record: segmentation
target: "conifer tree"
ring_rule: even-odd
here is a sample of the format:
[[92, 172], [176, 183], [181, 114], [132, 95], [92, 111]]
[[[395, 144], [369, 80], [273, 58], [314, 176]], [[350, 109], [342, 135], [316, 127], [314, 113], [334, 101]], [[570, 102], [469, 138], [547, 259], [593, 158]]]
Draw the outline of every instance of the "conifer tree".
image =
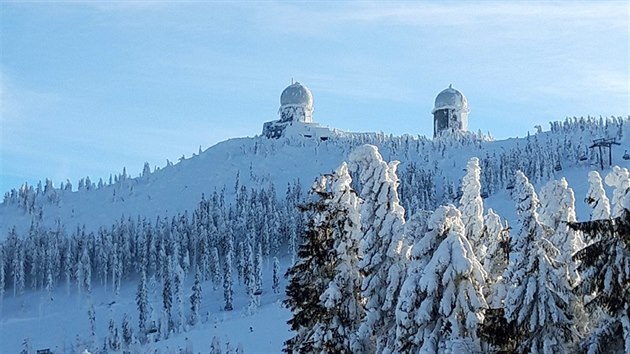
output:
[[125, 313], [123, 316], [121, 328], [122, 334], [122, 347], [126, 349], [130, 347], [130, 345], [134, 344], [134, 337], [132, 328], [127, 314]]
[[221, 283], [220, 266], [219, 253], [217, 247], [210, 247], [210, 264], [211, 274], [213, 286], [213, 290], [217, 290]]
[[199, 312], [202, 296], [201, 278], [202, 278], [201, 272], [197, 266], [195, 273], [195, 277], [194, 282], [192, 288], [192, 293], [190, 297], [191, 308], [190, 323], [193, 326], [197, 324], [200, 316]]
[[331, 236], [333, 225], [324, 200], [331, 198], [331, 194], [327, 189], [327, 180], [325, 176], [320, 176], [311, 189], [311, 193], [320, 199], [300, 207], [302, 211], [308, 213], [308, 221], [302, 243], [299, 248], [298, 257], [295, 264], [288, 270], [286, 276], [290, 279], [286, 291], [287, 297], [283, 302], [291, 311], [293, 316], [288, 322], [294, 332], [294, 337], [285, 342], [284, 352], [295, 353], [314, 352], [314, 331], [326, 310], [319, 298], [324, 292], [328, 282], [334, 276], [330, 258], [333, 240]]
[[589, 189], [585, 200], [592, 210], [590, 220], [601, 220], [610, 218], [610, 204], [603, 186], [600, 174], [596, 171], [591, 171], [588, 175]]
[[547, 238], [559, 251], [558, 255], [555, 259], [564, 270], [571, 286], [578, 282], [577, 265], [571, 256], [576, 252], [585, 246], [579, 233], [569, 228], [567, 223], [576, 221], [575, 200], [573, 190], [569, 188], [566, 179], [562, 178], [561, 180], [548, 182], [541, 190], [540, 222], [548, 228], [547, 233]]
[[148, 299], [148, 295], [146, 273], [143, 268], [142, 272], [140, 282], [137, 289], [136, 296], [136, 302], [138, 309], [138, 325], [141, 341], [146, 332], [146, 327], [150, 311], [150, 305]]
[[[465, 235], [465, 228], [461, 220], [461, 213], [452, 206], [439, 207], [431, 221], [435, 228], [426, 235], [431, 236], [435, 230], [440, 232], [434, 241], [424, 238], [417, 244], [416, 262], [413, 266], [419, 266], [426, 257], [430, 259], [424, 268], [432, 270], [421, 273], [414, 284], [406, 283], [405, 293], [409, 299], [410, 290], [416, 290], [419, 298], [413, 316], [415, 320], [415, 330], [411, 332], [407, 328], [407, 333], [416, 336], [409, 341], [400, 341], [405, 346], [397, 349], [432, 353], [443, 353], [464, 351], [473, 352], [480, 350], [476, 327], [483, 321], [483, 310], [487, 307], [482, 291], [485, 280], [485, 273]], [[403, 310], [409, 307], [400, 305], [399, 309]]]
[[537, 209], [539, 201], [534, 189], [528, 179], [521, 171], [517, 171], [515, 179], [515, 187], [512, 193], [517, 205], [517, 212], [519, 216], [519, 232], [511, 236], [509, 262], [505, 274], [506, 284], [508, 284], [507, 295], [505, 301], [505, 318], [517, 329], [518, 336], [515, 340], [516, 353], [527, 353], [532, 352], [548, 354], [570, 352], [570, 348], [575, 338], [573, 318], [569, 301], [567, 278], [560, 273], [561, 266], [555, 260], [559, 252], [546, 237], [545, 230], [539, 220]]
[[459, 202], [459, 209], [462, 214], [462, 220], [465, 226], [465, 233], [466, 237], [472, 245], [478, 259], [484, 259], [488, 245], [482, 234], [484, 229], [483, 209], [484, 211], [483, 201], [481, 197], [481, 184], [480, 180], [481, 172], [478, 158], [474, 157], [467, 162], [466, 173], [462, 181], [462, 196]]
[[360, 201], [356, 193], [351, 187], [351, 179], [346, 162], [342, 164], [331, 177], [331, 191], [330, 198], [324, 200], [332, 227], [330, 236], [333, 240], [332, 248], [329, 252], [332, 264], [326, 264], [325, 268], [332, 267], [333, 276], [319, 298], [323, 305], [325, 310], [314, 331], [314, 349], [320, 352], [333, 353], [344, 353], [357, 352], [361, 350], [356, 333], [360, 323], [362, 313], [360, 293], [361, 283], [358, 264], [359, 260], [357, 251], [359, 240], [361, 236]]
[[395, 172], [399, 161], [393, 161], [388, 164], [382, 158], [376, 147], [371, 145], [363, 145], [352, 152], [349, 158], [352, 168], [359, 173], [359, 182], [362, 187], [360, 196], [364, 201], [361, 208], [362, 235], [359, 247], [361, 273], [364, 277], [362, 285], [362, 294], [366, 301], [364, 308], [365, 314], [358, 332], [364, 350], [368, 352], [380, 352], [389, 351], [394, 346], [395, 330], [395, 304], [405, 270], [402, 254], [403, 242], [402, 228], [404, 224], [404, 210], [400, 204], [397, 189], [399, 180]]
[[486, 285], [486, 298], [489, 308], [496, 309], [503, 307], [503, 303], [506, 293], [506, 285], [503, 278], [503, 274], [507, 266], [508, 254], [507, 255], [508, 243], [508, 227], [503, 224], [499, 215], [495, 213], [490, 207], [484, 219], [484, 223], [486, 228], [485, 234], [487, 247], [485, 258], [483, 260], [483, 267], [487, 274]]
[[121, 343], [120, 334], [116, 325], [115, 324], [114, 319], [110, 319], [108, 327], [108, 335], [107, 339], [108, 343], [108, 348], [111, 350], [116, 351], [120, 350], [121, 346]]
[[585, 298], [587, 308], [594, 312], [594, 308], [600, 308], [605, 314], [599, 320], [591, 334], [583, 344], [585, 350], [589, 353], [614, 352], [630, 352], [630, 285], [630, 236], [630, 197], [630, 180], [626, 169], [614, 168], [606, 178], [606, 182], [615, 188], [613, 192], [614, 218], [575, 223], [568, 223], [571, 228], [586, 233], [593, 242], [575, 254], [574, 258], [581, 263], [578, 269], [582, 280], [575, 290]]
[[[279, 261], [277, 257], [273, 257], [273, 273], [272, 278], [273, 284], [272, 286], [274, 294], [278, 294], [280, 290], [279, 291], [280, 286], [279, 263]], [[1, 286], [4, 283], [0, 283]], [[0, 292], [2, 291], [1, 289]]]
[[223, 271], [224, 269], [223, 278], [223, 283], [224, 305], [224, 310], [229, 311], [233, 310], [233, 292], [232, 263], [233, 243], [231, 235], [227, 238], [227, 242], [226, 253], [224, 258]]

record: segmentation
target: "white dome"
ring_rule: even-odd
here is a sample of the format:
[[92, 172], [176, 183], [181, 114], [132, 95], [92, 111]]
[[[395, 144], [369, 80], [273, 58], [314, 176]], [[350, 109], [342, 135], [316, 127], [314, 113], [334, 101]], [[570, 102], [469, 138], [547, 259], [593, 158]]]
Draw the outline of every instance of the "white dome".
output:
[[468, 105], [466, 97], [458, 90], [453, 88], [451, 84], [449, 87], [438, 94], [436, 98], [434, 107], [433, 112], [437, 110], [445, 108], [454, 109], [460, 110], [464, 112], [468, 112]]
[[313, 97], [311, 91], [307, 87], [303, 85], [298, 82], [296, 82], [289, 86], [282, 92], [280, 100], [281, 106], [302, 106], [312, 110], [313, 104]]

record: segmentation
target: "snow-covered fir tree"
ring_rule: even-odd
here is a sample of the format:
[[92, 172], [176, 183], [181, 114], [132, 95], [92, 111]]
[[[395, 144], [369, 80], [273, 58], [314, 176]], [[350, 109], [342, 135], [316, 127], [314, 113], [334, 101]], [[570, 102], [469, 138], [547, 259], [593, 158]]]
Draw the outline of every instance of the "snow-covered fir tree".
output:
[[439, 226], [446, 234], [433, 253], [428, 255], [430, 259], [425, 268], [431, 271], [424, 271], [419, 278], [416, 286], [422, 297], [415, 314], [419, 336], [417, 345], [421, 353], [450, 353], [465, 349], [468, 353], [480, 350], [480, 345], [476, 329], [483, 320], [483, 311], [487, 306], [482, 291], [485, 281], [485, 273], [465, 235], [465, 228], [461, 220], [461, 213], [453, 206], [439, 207], [435, 212], [437, 220], [442, 220], [446, 225]]
[[612, 217], [619, 217], [624, 213], [624, 209], [630, 209], [630, 172], [625, 168], [621, 168], [617, 166], [614, 166], [611, 172], [606, 175], [605, 181], [607, 185], [613, 188], [613, 194], [611, 202], [613, 208], [612, 213]]
[[195, 274], [194, 282], [192, 288], [192, 292], [190, 296], [190, 304], [191, 308], [190, 319], [189, 323], [193, 326], [197, 324], [199, 320], [200, 316], [199, 310], [201, 305], [202, 293], [201, 279], [202, 277], [201, 272], [197, 266]]
[[480, 180], [481, 172], [478, 158], [474, 157], [467, 162], [466, 173], [463, 178], [461, 187], [462, 191], [462, 195], [459, 201], [459, 209], [462, 214], [462, 220], [465, 226], [465, 233], [466, 237], [472, 245], [475, 253], [478, 259], [483, 259], [488, 246], [483, 234], [484, 226], [483, 209], [484, 211], [483, 201], [481, 195], [481, 184]]
[[365, 314], [358, 333], [363, 350], [367, 352], [385, 352], [393, 350], [395, 334], [395, 307], [403, 275], [405, 271], [402, 252], [404, 240], [403, 234], [404, 210], [400, 204], [397, 191], [398, 178], [395, 172], [399, 161], [393, 161], [388, 164], [382, 158], [376, 147], [372, 145], [364, 145], [354, 150], [348, 157], [353, 170], [358, 172], [360, 185], [362, 186], [360, 196], [364, 201], [361, 208], [362, 236], [359, 245], [360, 260], [359, 265], [363, 277], [362, 294], [366, 301], [364, 308]]
[[140, 282], [137, 289], [136, 294], [136, 303], [138, 310], [138, 322], [139, 336], [142, 341], [146, 332], [150, 311], [150, 306], [148, 298], [148, 294], [146, 273], [143, 269], [141, 276]]
[[327, 285], [325, 290], [319, 298], [325, 310], [315, 329], [313, 346], [315, 351], [322, 353], [357, 353], [362, 349], [357, 340], [356, 333], [359, 326], [362, 314], [360, 291], [361, 281], [358, 265], [358, 255], [357, 251], [359, 240], [361, 236], [360, 208], [360, 202], [355, 192], [351, 187], [351, 179], [346, 162], [342, 164], [330, 177], [330, 198], [323, 201], [330, 216], [332, 227], [330, 236], [333, 240], [332, 247], [329, 251], [332, 264], [325, 267], [332, 267], [333, 277]]
[[486, 290], [486, 298], [489, 308], [495, 309], [502, 308], [506, 293], [506, 285], [503, 278], [503, 274], [507, 266], [508, 256], [507, 251], [508, 247], [508, 227], [502, 223], [501, 217], [490, 208], [484, 218], [485, 229], [485, 236], [487, 248], [485, 256], [482, 261], [483, 267], [487, 274], [485, 292]]
[[552, 244], [558, 249], [559, 253], [556, 259], [564, 269], [572, 286], [579, 281], [579, 276], [577, 273], [577, 265], [571, 257], [575, 252], [584, 247], [584, 243], [580, 234], [574, 230], [570, 229], [567, 223], [576, 221], [575, 200], [573, 190], [569, 187], [565, 177], [558, 181], [551, 181], [544, 186], [541, 191], [541, 196], [540, 221], [549, 228], [547, 237]]
[[596, 171], [591, 171], [588, 175], [589, 188], [585, 200], [592, 210], [591, 215], [591, 220], [601, 220], [610, 218], [610, 203], [603, 186], [601, 175]]
[[299, 248], [297, 261], [287, 272], [289, 283], [286, 289], [287, 298], [283, 301], [292, 313], [292, 317], [288, 322], [295, 335], [285, 342], [284, 351], [288, 353], [295, 353], [314, 352], [319, 349], [314, 346], [321, 346], [321, 338], [316, 337], [316, 328], [321, 325], [328, 311], [320, 299], [335, 275], [334, 270], [333, 235], [336, 229], [343, 228], [343, 223], [339, 223], [340, 210], [330, 210], [327, 201], [333, 198], [330, 189], [330, 179], [326, 176], [320, 176], [313, 185], [311, 193], [318, 199], [301, 207], [304, 212], [308, 214], [308, 222], [303, 238], [303, 242]]
[[129, 321], [129, 316], [125, 313], [123, 316], [121, 327], [122, 337], [122, 348], [126, 349], [130, 348], [131, 345], [135, 343], [135, 337], [133, 333], [133, 330]]
[[233, 289], [232, 264], [233, 242], [231, 237], [228, 237], [227, 243], [228, 243], [227, 249], [226, 253], [224, 257], [223, 268], [223, 286], [224, 310], [229, 311], [233, 310]]
[[519, 216], [519, 231], [511, 236], [509, 262], [505, 274], [505, 280], [508, 287], [505, 302], [505, 318], [516, 328], [515, 349], [517, 353], [570, 353], [575, 340], [574, 317], [571, 311], [568, 279], [562, 265], [556, 261], [559, 251], [548, 239], [544, 228], [539, 219], [538, 212], [539, 200], [533, 186], [521, 171], [517, 171], [515, 179], [515, 187], [512, 195], [517, 204], [517, 212]]
[[579, 269], [582, 280], [575, 290], [584, 297], [588, 308], [594, 313], [594, 307], [603, 311], [604, 315], [599, 317], [594, 329], [584, 342], [582, 347], [589, 353], [630, 352], [630, 279], [630, 180], [627, 170], [616, 167], [606, 177], [606, 183], [614, 188], [613, 193], [613, 201], [615, 217], [611, 219], [604, 219], [570, 224], [571, 228], [585, 232], [593, 242], [575, 254], [575, 259], [580, 262]]
[[[273, 257], [272, 266], [272, 287], [274, 294], [278, 294], [280, 291], [280, 273], [279, 275], [280, 270], [279, 267], [280, 267], [278, 258], [277, 257]], [[4, 283], [0, 283], [1, 286]]]

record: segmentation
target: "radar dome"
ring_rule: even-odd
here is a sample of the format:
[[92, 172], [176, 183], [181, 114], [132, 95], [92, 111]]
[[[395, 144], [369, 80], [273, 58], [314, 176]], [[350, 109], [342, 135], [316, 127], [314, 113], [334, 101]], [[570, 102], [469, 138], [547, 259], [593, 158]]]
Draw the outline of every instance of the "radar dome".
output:
[[312, 109], [313, 105], [313, 97], [311, 91], [307, 87], [303, 85], [298, 82], [295, 82], [289, 86], [282, 92], [280, 100], [282, 106], [302, 106], [308, 109]]
[[434, 107], [433, 112], [440, 109], [444, 109], [444, 108], [461, 110], [463, 112], [468, 112], [468, 103], [466, 98], [459, 90], [452, 88], [452, 85], [449, 85], [449, 87], [438, 94], [436, 98]]

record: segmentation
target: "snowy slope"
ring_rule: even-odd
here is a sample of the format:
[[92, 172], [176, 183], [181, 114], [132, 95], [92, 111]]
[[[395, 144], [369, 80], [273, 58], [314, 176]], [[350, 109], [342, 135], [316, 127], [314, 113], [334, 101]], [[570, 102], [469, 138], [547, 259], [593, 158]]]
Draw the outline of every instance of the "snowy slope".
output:
[[[272, 140], [261, 137], [232, 139], [218, 144], [198, 154], [140, 177], [123, 179], [119, 182], [90, 190], [70, 191], [56, 190], [59, 202], [49, 202], [42, 196], [38, 197], [35, 210], [28, 212], [15, 203], [7, 202], [0, 204], [0, 242], [6, 237], [9, 229], [15, 226], [20, 234], [28, 230], [32, 220], [41, 217], [41, 224], [52, 228], [58, 219], [65, 224], [67, 231], [84, 224], [89, 231], [108, 226], [122, 217], [143, 216], [150, 220], [158, 216], [172, 216], [196, 208], [202, 196], [224, 189], [228, 204], [235, 198], [235, 184], [252, 188], [269, 188], [273, 185], [278, 196], [283, 197], [288, 184], [299, 180], [305, 191], [317, 175], [333, 171], [357, 146], [367, 143], [377, 145], [385, 160], [400, 159], [399, 174], [404, 177], [413, 164], [434, 176], [437, 204], [444, 200], [447, 182], [458, 186], [468, 159], [474, 155], [497, 168], [505, 166], [506, 161], [528, 167], [530, 156], [540, 156], [540, 176], [531, 178], [537, 190], [549, 180], [565, 177], [575, 192], [578, 220], [587, 218], [589, 212], [583, 200], [588, 187], [587, 173], [598, 168], [594, 155], [583, 160], [593, 139], [615, 135], [615, 129], [580, 129], [577, 123], [576, 129], [540, 133], [528, 137], [494, 141], [482, 136], [454, 137], [433, 140], [409, 136], [396, 137], [369, 133], [355, 134], [343, 133], [326, 141], [295, 137]], [[193, 346], [194, 352], [208, 352], [213, 335], [229, 341], [234, 347], [240, 342], [247, 353], [277, 353], [290, 335], [286, 321], [291, 314], [279, 304], [284, 296], [270, 291], [270, 262], [265, 261], [264, 290], [261, 306], [255, 314], [246, 316], [244, 310], [247, 300], [243, 286], [235, 286], [234, 312], [221, 311], [222, 297], [221, 291], [213, 291], [211, 282], [204, 283], [204, 298], [202, 308], [207, 315], [202, 324], [188, 331], [138, 349], [142, 352], [177, 352], [176, 348]], [[0, 353], [18, 352], [27, 336], [33, 348], [58, 348], [60, 352], [73, 352], [88, 336], [88, 305], [73, 290], [68, 296], [64, 287], [60, 286], [53, 293], [52, 299], [43, 292], [27, 291], [26, 295], [14, 297], [8, 289], [0, 305]], [[128, 313], [133, 324], [137, 319], [134, 296], [138, 279], [126, 279], [119, 296], [95, 284], [92, 295], [97, 315], [97, 338], [104, 338], [110, 317], [119, 325], [124, 313]], [[484, 186], [490, 193], [484, 201], [486, 209], [492, 208], [513, 225], [516, 220], [514, 204], [506, 187], [512, 170], [508, 170], [506, 181]], [[623, 152], [630, 144], [628, 124], [625, 117], [620, 145], [613, 151], [613, 163], [630, 169], [630, 161], [622, 159]], [[160, 290], [155, 288], [152, 297], [153, 308], [160, 308]], [[186, 297], [190, 295], [190, 275], [185, 287]], [[283, 259], [284, 270], [288, 267], [289, 259]], [[552, 169], [560, 161], [562, 169]]]
[[[468, 159], [473, 156], [492, 158], [498, 154], [520, 154], [534, 140], [552, 139], [569, 141], [575, 154], [585, 154], [592, 139], [602, 136], [600, 132], [578, 131], [571, 134], [540, 133], [527, 138], [515, 138], [499, 141], [485, 141], [479, 138], [472, 142], [452, 143], [447, 140], [432, 141], [425, 138], [408, 136], [394, 137], [378, 134], [342, 134], [325, 142], [301, 137], [284, 138], [277, 140], [261, 137], [232, 139], [215, 145], [200, 154], [167, 166], [142, 177], [128, 178], [121, 182], [87, 191], [58, 191], [61, 200], [59, 205], [44, 202], [40, 203], [44, 225], [53, 225], [56, 220], [62, 220], [68, 229], [80, 225], [86, 225], [88, 230], [110, 225], [122, 216], [128, 217], [145, 216], [151, 219], [157, 215], [166, 216], [193, 209], [204, 193], [208, 195], [224, 188], [228, 202], [234, 195], [234, 186], [238, 177], [240, 185], [268, 188], [272, 183], [279, 195], [283, 195], [288, 183], [299, 180], [305, 191], [317, 175], [330, 172], [346, 159], [351, 150], [362, 143], [370, 143], [376, 145], [386, 160], [400, 160], [399, 173], [404, 173], [405, 167], [412, 162], [426, 169], [434, 170], [438, 176], [447, 178], [457, 186]], [[584, 195], [587, 171], [598, 167], [592, 158], [587, 161], [579, 161], [576, 156], [567, 157], [559, 156], [564, 169], [554, 172], [554, 178], [566, 177], [578, 197]], [[1, 240], [11, 226], [17, 226], [18, 231], [26, 230], [33, 216], [12, 205], [0, 204]], [[628, 134], [624, 134], [620, 147], [615, 147], [612, 163], [626, 168], [630, 162], [622, 159], [622, 151], [629, 145]], [[489, 202], [492, 206], [494, 198], [507, 199], [500, 192], [495, 196], [491, 196]], [[437, 190], [441, 190], [442, 178], [436, 178]]]

